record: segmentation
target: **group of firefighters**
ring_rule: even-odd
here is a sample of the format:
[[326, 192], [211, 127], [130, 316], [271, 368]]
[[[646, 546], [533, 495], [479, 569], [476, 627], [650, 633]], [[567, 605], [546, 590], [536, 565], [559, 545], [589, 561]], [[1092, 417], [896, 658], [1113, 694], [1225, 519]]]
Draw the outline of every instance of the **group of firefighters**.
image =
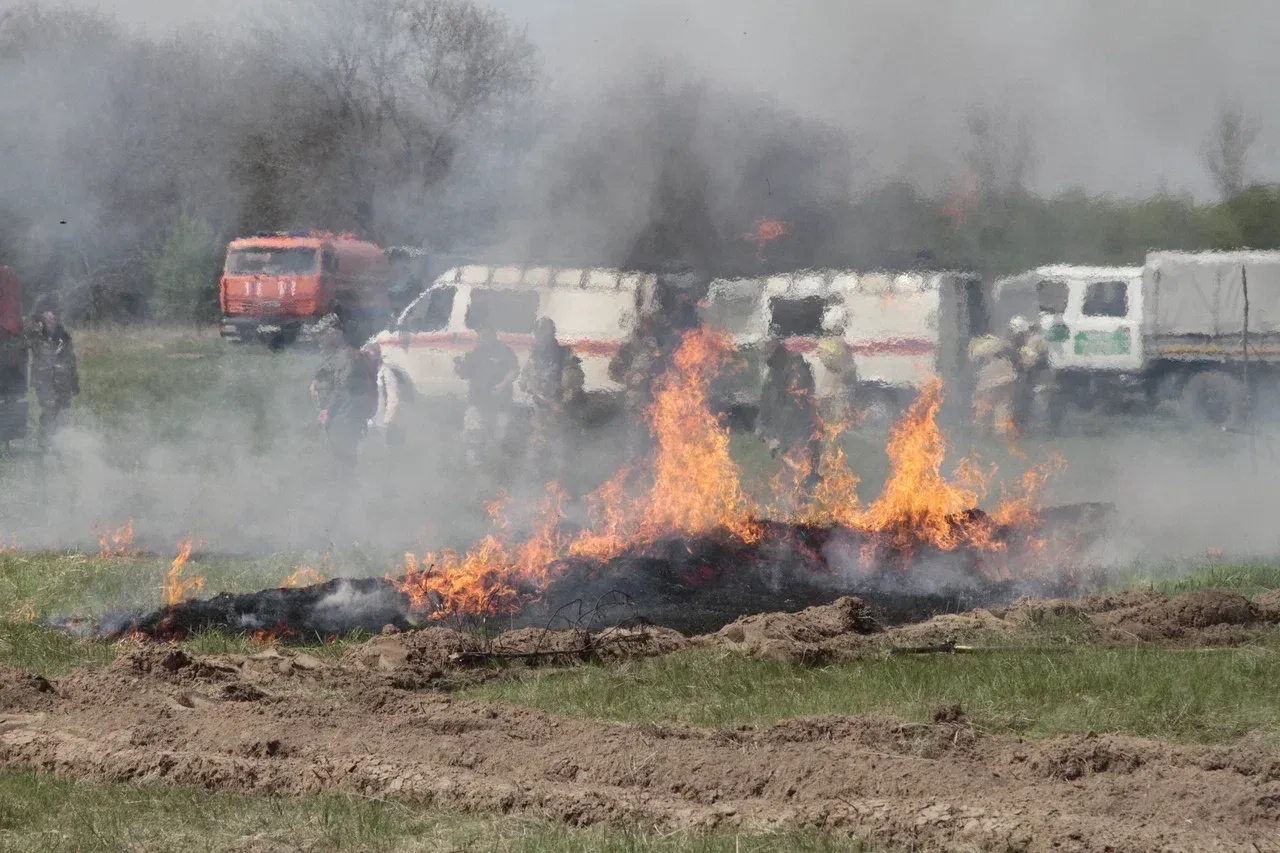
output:
[[[477, 468], [510, 459], [515, 388], [519, 385], [530, 401], [531, 419], [525, 456], [527, 473], [541, 481], [561, 481], [567, 454], [582, 424], [587, 398], [581, 359], [557, 338], [555, 322], [544, 316], [536, 321], [531, 352], [523, 367], [512, 348], [500, 339], [492, 325], [483, 325], [473, 348], [455, 359], [455, 373], [468, 384], [462, 434], [468, 463]], [[826, 371], [835, 377], [834, 392], [819, 404], [813, 371], [803, 355], [778, 341], [768, 354], [755, 431], [774, 457], [782, 457], [800, 469], [800, 478], [809, 489], [818, 482], [823, 423], [852, 423], [858, 419], [858, 373], [851, 348], [839, 335], [821, 339], [816, 352]], [[325, 355], [311, 390], [340, 469], [346, 474], [354, 473], [358, 446], [368, 426], [379, 416], [389, 442], [394, 441], [396, 398], [402, 387], [382, 361], [376, 342], [359, 351], [345, 343], [335, 316], [323, 319], [313, 331]], [[657, 381], [670, 367], [685, 333], [700, 324], [695, 301], [687, 294], [676, 294], [640, 315], [633, 332], [609, 364], [609, 378], [623, 387], [630, 458], [641, 459], [651, 452], [653, 439], [648, 419]], [[1044, 341], [1025, 318], [1015, 316], [1003, 335], [976, 339], [969, 350], [975, 370], [975, 406], [981, 424], [993, 432], [1024, 432], [1031, 420], [1036, 386], [1048, 368]]]
[[[537, 321], [530, 355], [523, 366], [490, 324], [480, 331], [475, 347], [455, 360], [455, 370], [468, 386], [463, 432], [467, 462], [474, 467], [499, 458], [509, 443], [517, 382], [530, 400], [532, 416], [527, 452], [529, 474], [544, 481], [560, 479], [587, 403], [582, 363], [571, 347], [558, 341], [555, 322], [545, 316]], [[817, 354], [826, 370], [837, 378], [835, 392], [820, 411], [813, 372], [805, 358], [778, 341], [769, 352], [755, 430], [772, 455], [795, 460], [810, 487], [817, 482], [822, 423], [856, 421], [858, 371], [850, 348], [840, 337], [827, 337], [818, 344]], [[310, 389], [338, 466], [344, 476], [354, 473], [361, 440], [377, 417], [389, 444], [399, 440], [395, 411], [407, 388], [390, 373], [375, 342], [357, 350], [346, 342], [337, 316], [328, 315], [310, 330], [324, 356]], [[1013, 318], [1004, 334], [976, 339], [969, 349], [975, 369], [975, 407], [981, 425], [994, 432], [1024, 433], [1031, 421], [1037, 383], [1047, 375], [1047, 354], [1043, 337], [1021, 316]], [[700, 324], [693, 298], [677, 293], [643, 314], [608, 368], [609, 377], [623, 387], [631, 458], [642, 458], [652, 450], [648, 416], [658, 378], [668, 370], [685, 333]], [[5, 336], [4, 347], [20, 347], [40, 406], [38, 444], [44, 450], [66, 419], [73, 397], [80, 392], [76, 354], [55, 298], [44, 294], [24, 321], [22, 336]]]

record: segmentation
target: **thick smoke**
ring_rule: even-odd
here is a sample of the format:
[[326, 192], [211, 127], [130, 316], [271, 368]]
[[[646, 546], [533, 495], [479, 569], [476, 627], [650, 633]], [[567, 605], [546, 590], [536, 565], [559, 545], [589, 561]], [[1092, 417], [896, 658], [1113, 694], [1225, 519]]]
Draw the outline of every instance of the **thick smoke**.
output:
[[[1121, 195], [1147, 194], [1162, 185], [1209, 194], [1199, 148], [1220, 104], [1236, 98], [1269, 126], [1267, 89], [1277, 58], [1266, 47], [1280, 20], [1269, 4], [1247, 2], [1231, 20], [1201, 3], [1138, 4], [914, 3], [497, 3], [515, 26], [500, 25], [496, 71], [507, 81], [463, 120], [452, 112], [476, 90], [422, 88], [423, 70], [388, 81], [385, 32], [413, 32], [373, 13], [392, 4], [306, 0], [292, 4], [227, 3], [185, 19], [153, 19], [157, 5], [118, 4], [119, 24], [70, 7], [20, 6], [0, 16], [0, 106], [8, 117], [0, 141], [8, 166], [0, 176], [0, 260], [18, 267], [31, 291], [59, 291], [75, 322], [147, 315], [152, 286], [147, 262], [183, 209], [213, 224], [223, 238], [261, 228], [322, 226], [494, 260], [654, 266], [686, 264], [740, 274], [810, 265], [889, 266], [935, 263], [984, 265], [982, 240], [943, 245], [950, 230], [939, 204], [973, 152], [972, 109], [986, 107], [1005, 138], [1026, 124], [1032, 145], [1026, 188], [1052, 193], [1074, 185]], [[456, 501], [456, 435], [451, 425], [426, 432], [408, 456], [392, 460], [371, 446], [366, 474], [352, 491], [334, 486], [306, 390], [314, 355], [282, 355], [263, 367], [277, 393], [261, 401], [237, 395], [244, 378], [222, 369], [178, 412], [161, 401], [141, 401], [123, 421], [81, 411], [56, 460], [18, 464], [23, 486], [4, 490], [3, 521], [33, 545], [84, 543], [92, 526], [135, 518], [159, 551], [190, 530], [219, 550], [260, 551], [357, 543], [378, 551], [422, 542], [464, 544], [484, 527], [478, 501]], [[1236, 487], [1199, 442], [1178, 454], [1140, 430], [1130, 438], [1081, 441], [1069, 455], [1063, 499], [1119, 499], [1141, 546], [1160, 541], [1176, 554], [1268, 547], [1250, 513], [1193, 512], [1198, 500], [1223, 508]], [[744, 236], [761, 217], [785, 220], [791, 230], [762, 254]], [[1265, 143], [1255, 159], [1255, 178], [1272, 176]], [[1170, 531], [1164, 518], [1190, 512], [1196, 521]], [[362, 60], [348, 81], [337, 74], [353, 56]], [[536, 57], [517, 29], [527, 21]]]

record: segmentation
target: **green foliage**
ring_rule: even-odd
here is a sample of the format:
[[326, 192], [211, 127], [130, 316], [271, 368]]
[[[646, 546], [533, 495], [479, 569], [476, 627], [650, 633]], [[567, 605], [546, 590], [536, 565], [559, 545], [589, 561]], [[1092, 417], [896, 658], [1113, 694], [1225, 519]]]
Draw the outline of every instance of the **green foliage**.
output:
[[195, 324], [214, 320], [218, 314], [218, 281], [224, 245], [212, 228], [205, 220], [184, 210], [176, 220], [160, 248], [146, 258], [154, 283], [152, 310], [162, 320]]

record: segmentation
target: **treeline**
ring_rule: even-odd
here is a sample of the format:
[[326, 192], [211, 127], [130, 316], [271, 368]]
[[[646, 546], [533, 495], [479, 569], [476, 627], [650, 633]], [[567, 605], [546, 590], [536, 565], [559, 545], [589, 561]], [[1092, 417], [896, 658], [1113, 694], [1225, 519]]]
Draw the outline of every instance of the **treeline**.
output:
[[[1025, 133], [976, 112], [958, 145], [967, 151], [971, 171], [946, 192], [925, 192], [906, 180], [877, 180], [860, 169], [857, 141], [822, 124], [669, 70], [638, 69], [589, 103], [558, 103], [544, 89], [535, 50], [520, 27], [473, 0], [282, 0], [261, 16], [221, 32], [191, 31], [153, 38], [90, 12], [23, 4], [0, 15], [0, 262], [17, 267], [30, 292], [56, 291], [80, 321], [135, 319], [204, 320], [216, 313], [216, 277], [226, 239], [255, 231], [312, 227], [355, 232], [386, 245], [414, 245], [504, 262], [697, 266], [732, 275], [809, 266], [965, 266], [992, 275], [1046, 263], [1137, 263], [1150, 248], [1216, 249], [1280, 247], [1280, 190], [1241, 184], [1242, 152], [1229, 147], [1207, 167], [1226, 175], [1223, 202], [1205, 205], [1174, 194], [1134, 201], [1069, 192], [1047, 199], [1028, 192], [1024, 177], [1031, 144]], [[787, 223], [781, 234], [757, 227], [762, 219]]]

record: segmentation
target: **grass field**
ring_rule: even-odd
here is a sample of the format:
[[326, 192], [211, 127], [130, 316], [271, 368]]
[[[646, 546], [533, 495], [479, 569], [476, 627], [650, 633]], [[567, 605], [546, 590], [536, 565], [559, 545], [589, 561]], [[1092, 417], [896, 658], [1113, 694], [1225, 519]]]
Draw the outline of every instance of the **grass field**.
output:
[[0, 850], [16, 853], [57, 853], [61, 851], [157, 851], [263, 853], [280, 850], [337, 853], [344, 851], [448, 853], [759, 853], [770, 851], [821, 853], [873, 851], [857, 842], [807, 835], [754, 836], [661, 834], [640, 829], [608, 831], [571, 829], [563, 824], [526, 818], [471, 816], [392, 801], [339, 797], [257, 797], [189, 791], [154, 785], [72, 782], [33, 774], [0, 772]]
[[[566, 714], [628, 722], [678, 722], [720, 728], [814, 714], [884, 714], [925, 722], [939, 706], [960, 705], [971, 723], [983, 730], [1041, 737], [1064, 732], [1122, 732], [1194, 743], [1246, 743], [1270, 754], [1280, 751], [1280, 640], [1227, 651], [1079, 648], [1052, 625], [1019, 640], [1030, 647], [983, 654], [874, 660], [836, 666], [804, 667], [697, 650], [613, 667], [590, 666], [471, 689], [465, 696], [506, 701]], [[662, 836], [646, 831], [584, 831], [549, 822], [502, 816], [468, 816], [399, 803], [333, 797], [258, 798], [117, 783], [87, 784], [22, 773], [0, 773], [0, 850], [231, 850], [718, 851], [865, 849], [821, 837]], [[78, 336], [85, 387], [75, 417], [103, 434], [127, 467], [141, 420], [154, 441], [186, 442], [200, 434], [199, 414], [210, 406], [231, 411], [261, 451], [279, 415], [275, 394], [286, 387], [290, 406], [306, 410], [305, 386], [314, 357], [298, 353], [275, 356], [250, 348], [231, 350], [210, 333], [98, 332]], [[54, 614], [91, 615], [118, 608], [156, 607], [171, 552], [100, 559], [91, 550], [29, 552], [0, 537], [0, 663], [55, 677], [81, 666], [104, 666], [116, 657], [115, 645], [75, 640], [38, 623]], [[1280, 564], [1223, 564], [1142, 563], [1112, 574], [1113, 589], [1143, 587], [1171, 594], [1211, 587], [1233, 589], [1251, 597], [1280, 586]], [[320, 568], [320, 552], [282, 552], [254, 559], [197, 554], [187, 572], [205, 577], [204, 594], [276, 585], [302, 565]], [[767, 455], [749, 438], [736, 437], [734, 448], [757, 489], [767, 480]], [[250, 641], [213, 634], [183, 643], [192, 652], [246, 651], [255, 648]], [[343, 569], [376, 576], [390, 568], [387, 554], [357, 553], [342, 555]], [[883, 451], [869, 446], [849, 451], [869, 482], [883, 476]], [[334, 658], [355, 638], [311, 650]], [[0, 481], [19, 470], [12, 461], [0, 463]]]

